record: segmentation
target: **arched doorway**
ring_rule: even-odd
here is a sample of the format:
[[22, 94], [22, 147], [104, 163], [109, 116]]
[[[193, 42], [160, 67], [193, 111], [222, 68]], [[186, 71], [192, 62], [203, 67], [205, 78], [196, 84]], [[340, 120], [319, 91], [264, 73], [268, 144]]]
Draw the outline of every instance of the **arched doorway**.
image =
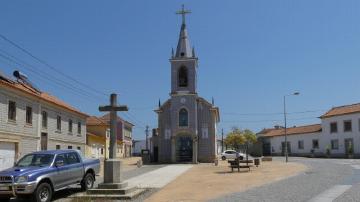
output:
[[181, 135], [176, 138], [176, 161], [179, 162], [192, 162], [192, 157], [193, 153], [192, 149], [193, 145], [192, 144], [192, 140], [191, 136], [187, 136]]

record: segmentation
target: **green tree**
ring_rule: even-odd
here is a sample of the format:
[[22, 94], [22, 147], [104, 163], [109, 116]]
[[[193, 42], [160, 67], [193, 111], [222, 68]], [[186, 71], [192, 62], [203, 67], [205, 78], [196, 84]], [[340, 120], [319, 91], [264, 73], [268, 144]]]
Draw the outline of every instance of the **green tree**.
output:
[[227, 136], [224, 141], [225, 144], [230, 147], [236, 150], [239, 150], [241, 146], [242, 145], [251, 143], [255, 143], [257, 141], [257, 137], [256, 136], [252, 131], [247, 129], [243, 130], [240, 129], [236, 127], [233, 127], [231, 132], [227, 134]]
[[256, 134], [251, 131], [252, 130], [244, 129], [246, 130], [242, 131], [243, 136], [244, 136], [247, 143], [252, 143], [252, 144], [257, 142], [257, 138]]

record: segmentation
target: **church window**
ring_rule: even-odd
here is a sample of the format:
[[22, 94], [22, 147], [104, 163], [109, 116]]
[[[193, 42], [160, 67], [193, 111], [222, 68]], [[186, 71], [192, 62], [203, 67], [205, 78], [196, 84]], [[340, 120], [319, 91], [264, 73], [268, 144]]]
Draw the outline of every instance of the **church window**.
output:
[[187, 110], [183, 108], [183, 110], [182, 108], [179, 112], [179, 125], [180, 127], [184, 127], [188, 126], [188, 112]]
[[179, 69], [178, 76], [178, 83], [179, 87], [187, 87], [188, 85], [188, 71], [186, 67], [184, 66], [183, 66]]
[[201, 132], [202, 134], [202, 138], [204, 139], [208, 138], [208, 125], [207, 124], [203, 124]]

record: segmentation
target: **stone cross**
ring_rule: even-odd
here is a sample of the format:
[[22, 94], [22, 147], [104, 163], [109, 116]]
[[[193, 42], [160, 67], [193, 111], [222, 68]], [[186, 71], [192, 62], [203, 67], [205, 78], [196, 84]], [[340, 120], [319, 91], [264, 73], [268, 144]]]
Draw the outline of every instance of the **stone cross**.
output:
[[192, 12], [189, 10], [185, 10], [184, 5], [183, 3], [182, 8], [182, 10], [176, 12], [176, 14], [178, 14], [182, 15], [182, 24], [185, 24], [185, 16], [186, 14], [190, 14]]
[[110, 112], [110, 140], [109, 157], [110, 159], [114, 159], [116, 158], [117, 146], [117, 111], [128, 111], [128, 107], [125, 105], [118, 105], [117, 102], [117, 95], [113, 93], [110, 97], [110, 105], [105, 106], [101, 106], [99, 107], [99, 111], [106, 112]]

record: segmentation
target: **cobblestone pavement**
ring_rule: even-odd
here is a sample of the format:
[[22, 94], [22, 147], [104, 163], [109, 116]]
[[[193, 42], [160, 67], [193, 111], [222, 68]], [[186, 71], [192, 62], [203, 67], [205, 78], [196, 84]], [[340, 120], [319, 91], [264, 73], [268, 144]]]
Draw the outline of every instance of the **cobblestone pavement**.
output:
[[[360, 201], [360, 160], [340, 159], [321, 159], [299, 158], [291, 157], [289, 161], [303, 163], [310, 168], [306, 171], [296, 176], [285, 179], [280, 181], [255, 188], [239, 193], [235, 193], [212, 200], [215, 201], [263, 201], [270, 202], [301, 201], [308, 201], [312, 200], [317, 201], [330, 201], [343, 202]], [[346, 189], [344, 193], [342, 192], [338, 195], [334, 195], [335, 191], [330, 191], [339, 186], [343, 186], [350, 187], [350, 189]], [[283, 160], [283, 158], [274, 158], [274, 160]], [[331, 198], [323, 198], [327, 196]]]

